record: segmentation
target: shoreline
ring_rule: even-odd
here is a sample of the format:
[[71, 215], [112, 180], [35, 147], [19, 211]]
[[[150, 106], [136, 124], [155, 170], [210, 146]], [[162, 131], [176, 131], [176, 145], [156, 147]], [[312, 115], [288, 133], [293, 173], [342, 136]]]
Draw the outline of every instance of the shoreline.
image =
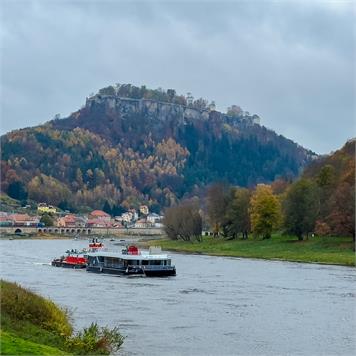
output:
[[[223, 257], [242, 258], [299, 263], [303, 263], [340, 266], [351, 267], [355, 268], [355, 252], [352, 251], [352, 243], [349, 238], [337, 237], [314, 238], [314, 240], [296, 241], [294, 237], [283, 237], [278, 235], [273, 236], [271, 240], [228, 240], [208, 238], [204, 238], [202, 242], [190, 242], [171, 240], [151, 241], [162, 246], [162, 249], [173, 252], [189, 254]], [[148, 243], [144, 242], [143, 245], [147, 247]]]
[[187, 251], [178, 249], [172, 249], [166, 248], [165, 250], [169, 252], [183, 253], [185, 254], [201, 256], [226, 257], [237, 259], [263, 260], [266, 261], [287, 262], [294, 263], [317, 264], [321, 265], [340, 266], [352, 268], [356, 268], [356, 265], [342, 264], [343, 263], [322, 262], [310, 261], [298, 260], [278, 258], [258, 257], [250, 257], [234, 255], [212, 253], [200, 252]]

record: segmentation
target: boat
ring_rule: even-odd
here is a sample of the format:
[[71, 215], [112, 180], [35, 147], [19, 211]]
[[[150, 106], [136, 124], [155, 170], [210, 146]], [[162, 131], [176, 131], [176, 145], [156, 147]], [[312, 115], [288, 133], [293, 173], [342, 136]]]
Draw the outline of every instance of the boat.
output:
[[104, 244], [103, 243], [98, 241], [98, 239], [94, 239], [94, 237], [90, 243], [89, 241], [89, 249], [96, 250], [96, 249], [100, 249], [104, 247]]
[[67, 250], [65, 255], [64, 255], [59, 258], [52, 260], [51, 265], [56, 267], [75, 268], [86, 268], [87, 264], [87, 256], [88, 252], [94, 252], [104, 248], [104, 244], [96, 239], [89, 242], [89, 249], [84, 249], [80, 251], [74, 250]]
[[81, 251], [73, 250], [69, 250], [67, 251], [66, 252], [66, 256], [62, 256], [53, 260], [52, 259], [51, 265], [56, 267], [75, 268], [73, 269], [80, 268], [78, 269], [85, 268], [86, 268], [87, 264], [87, 257], [86, 253], [87, 253], [85, 250]]
[[138, 275], [150, 277], [155, 277], [176, 276], [176, 270], [175, 266], [171, 264], [171, 258], [166, 254], [161, 254], [161, 247], [150, 247], [149, 251], [141, 251], [135, 246], [131, 245], [119, 251], [106, 251], [103, 249], [99, 251], [88, 253], [88, 261], [86, 269], [89, 272], [129, 275]]

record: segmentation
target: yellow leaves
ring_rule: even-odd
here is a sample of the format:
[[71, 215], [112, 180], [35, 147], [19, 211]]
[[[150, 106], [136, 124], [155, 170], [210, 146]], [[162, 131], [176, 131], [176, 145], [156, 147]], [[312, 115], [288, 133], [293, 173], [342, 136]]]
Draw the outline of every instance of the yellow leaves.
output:
[[250, 205], [251, 224], [253, 232], [258, 235], [263, 235], [264, 238], [269, 238], [273, 230], [274, 230], [280, 225], [282, 217], [281, 210], [281, 205], [279, 199], [274, 195], [270, 186], [261, 184], [257, 186], [255, 191], [251, 198]]

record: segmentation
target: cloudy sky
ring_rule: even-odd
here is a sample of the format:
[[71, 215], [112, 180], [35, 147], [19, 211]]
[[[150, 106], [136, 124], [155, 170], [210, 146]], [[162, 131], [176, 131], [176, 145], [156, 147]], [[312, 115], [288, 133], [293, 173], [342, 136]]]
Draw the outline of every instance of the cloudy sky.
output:
[[231, 104], [240, 105], [244, 110], [260, 115], [264, 125], [319, 153], [327, 153], [340, 147], [349, 138], [355, 135], [355, 2], [351, 1], [193, 1], [58, 1], [32, 1], [2, 0], [0, 29], [1, 45], [1, 133], [22, 127], [36, 125], [47, 121], [59, 112], [62, 117], [76, 110], [84, 103], [86, 96], [102, 87], [115, 83], [131, 83], [150, 87], [175, 88], [178, 93], [192, 92], [194, 96], [215, 100], [218, 109], [224, 111]]

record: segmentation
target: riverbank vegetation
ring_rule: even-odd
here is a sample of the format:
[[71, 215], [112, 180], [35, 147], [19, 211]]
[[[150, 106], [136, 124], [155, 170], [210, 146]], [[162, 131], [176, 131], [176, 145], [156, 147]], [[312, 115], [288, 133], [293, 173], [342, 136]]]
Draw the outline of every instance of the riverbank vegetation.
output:
[[[165, 217], [174, 217], [164, 221], [168, 238], [178, 241], [167, 242], [165, 247], [177, 250], [247, 257], [266, 258], [277, 258], [298, 261], [333, 263], [354, 265], [355, 237], [355, 168], [354, 153], [355, 141], [351, 140], [343, 148], [332, 155], [314, 163], [306, 170], [301, 178], [295, 181], [277, 180], [270, 185], [260, 184], [250, 189], [230, 186], [226, 183], [212, 184], [207, 190], [206, 196], [200, 201], [200, 206], [196, 201], [186, 202], [177, 207], [167, 209]], [[212, 234], [214, 238], [203, 240], [200, 247], [196, 242], [201, 242], [201, 238], [196, 236], [192, 217], [199, 213], [203, 216], [204, 224], [208, 235]], [[183, 244], [178, 240], [189, 240], [195, 244]], [[178, 222], [172, 234], [171, 221]], [[193, 207], [188, 214], [186, 208], [189, 204]], [[179, 234], [184, 229], [184, 238]], [[243, 243], [240, 239], [252, 241]], [[334, 236], [344, 236], [344, 238], [338, 238]], [[292, 243], [293, 239], [300, 243]]]
[[201, 241], [163, 240], [155, 242], [163, 248], [171, 251], [222, 256], [252, 258], [272, 260], [282, 260], [298, 262], [306, 262], [343, 265], [348, 266], [355, 266], [355, 255], [352, 249], [353, 243], [351, 237], [321, 237], [315, 236], [302, 241], [297, 240], [294, 236], [283, 236], [279, 234], [273, 234], [270, 239], [259, 239], [251, 238], [247, 240], [240, 239], [228, 240], [221, 237], [216, 238], [212, 237], [203, 237]]
[[16, 284], [1, 280], [1, 348], [0, 353], [4, 355], [66, 355], [70, 354], [83, 355], [108, 354], [119, 349], [123, 343], [124, 337], [119, 333], [117, 327], [111, 330], [107, 328], [102, 328], [94, 324], [80, 332], [74, 333], [70, 320], [68, 311], [61, 309], [51, 301], [40, 296]]
[[300, 241], [312, 235], [325, 236], [352, 236], [355, 241], [355, 211], [354, 170], [337, 170], [334, 166], [327, 164], [320, 169], [314, 176], [308, 177], [304, 176], [293, 183], [289, 182], [277, 181], [270, 185], [259, 184], [253, 189], [248, 190], [244, 188], [231, 187], [226, 184], [214, 184], [208, 189], [205, 201], [207, 222], [215, 236], [221, 235], [228, 238], [237, 238], [240, 234], [247, 238], [250, 232], [256, 237], [267, 239], [271, 237], [272, 232], [281, 231], [289, 235], [295, 235]]

